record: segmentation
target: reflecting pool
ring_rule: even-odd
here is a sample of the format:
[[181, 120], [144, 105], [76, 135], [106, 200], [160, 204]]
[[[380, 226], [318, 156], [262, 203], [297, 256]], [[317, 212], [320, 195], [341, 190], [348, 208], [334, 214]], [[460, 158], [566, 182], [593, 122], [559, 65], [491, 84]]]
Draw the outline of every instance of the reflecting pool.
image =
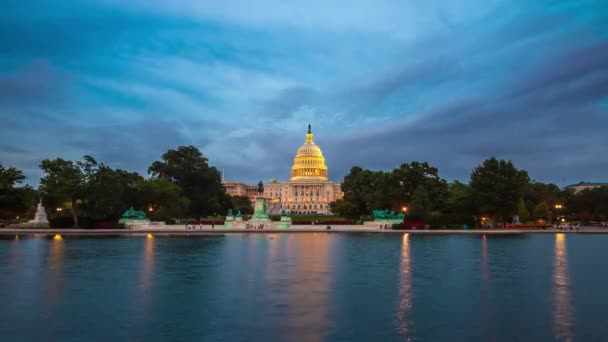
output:
[[418, 235], [319, 233], [245, 234], [203, 237], [121, 237], [105, 238], [65, 236], [61, 239], [1, 237], [0, 249], [0, 340], [5, 341], [188, 341], [393, 341], [414, 340], [455, 341], [459, 340], [526, 341], [605, 340], [608, 335], [605, 312], [608, 304], [605, 288], [608, 281], [608, 235], [545, 234], [499, 236], [485, 235]]

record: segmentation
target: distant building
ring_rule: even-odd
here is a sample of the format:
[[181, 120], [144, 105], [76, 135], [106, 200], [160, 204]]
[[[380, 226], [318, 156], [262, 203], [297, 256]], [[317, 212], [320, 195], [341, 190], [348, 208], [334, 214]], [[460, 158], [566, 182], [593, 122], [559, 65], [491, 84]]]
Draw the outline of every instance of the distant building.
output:
[[578, 193], [584, 190], [598, 188], [604, 186], [608, 186], [608, 183], [602, 183], [584, 182], [580, 182], [580, 183], [568, 185], [564, 188], [573, 191], [574, 193]]
[[[262, 195], [268, 202], [268, 214], [279, 214], [281, 209], [290, 211], [297, 214], [313, 214], [326, 215], [331, 214], [329, 203], [343, 197], [340, 184], [328, 180], [328, 169], [325, 163], [325, 159], [320, 148], [314, 143], [311, 129], [309, 124], [305, 142], [297, 151], [292, 168], [290, 182], [279, 182], [275, 179], [264, 185], [264, 191]], [[223, 181], [226, 191], [231, 196], [248, 196], [253, 202], [258, 195], [258, 184], [247, 184], [240, 182], [227, 182]]]

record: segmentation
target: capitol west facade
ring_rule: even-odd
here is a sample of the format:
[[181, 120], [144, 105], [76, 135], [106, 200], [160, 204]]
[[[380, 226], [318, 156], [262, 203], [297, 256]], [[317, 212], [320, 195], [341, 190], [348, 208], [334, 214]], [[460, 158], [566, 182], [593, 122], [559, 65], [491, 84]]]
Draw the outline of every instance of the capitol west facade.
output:
[[[331, 214], [329, 203], [342, 198], [341, 184], [328, 181], [328, 169], [325, 163], [325, 159], [320, 148], [314, 143], [312, 131], [309, 124], [305, 142], [297, 151], [291, 171], [291, 179], [286, 182], [273, 181], [264, 185], [264, 191], [262, 195], [268, 201], [268, 215], [278, 215], [281, 210], [288, 210], [296, 214], [311, 214], [326, 215]], [[258, 184], [247, 184], [240, 182], [224, 182], [223, 183], [229, 196], [248, 196], [253, 202], [258, 195]]]

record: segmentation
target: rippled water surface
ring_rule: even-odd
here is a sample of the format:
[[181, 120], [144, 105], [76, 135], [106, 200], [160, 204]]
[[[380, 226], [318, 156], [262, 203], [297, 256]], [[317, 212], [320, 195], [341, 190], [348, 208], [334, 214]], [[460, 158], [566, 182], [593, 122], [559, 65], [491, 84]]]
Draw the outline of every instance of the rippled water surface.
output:
[[0, 240], [0, 341], [187, 341], [389, 341], [412, 340], [450, 341], [471, 340], [513, 341], [600, 341], [608, 339], [608, 296], [605, 289], [608, 283], [608, 235], [587, 235], [439, 236], [405, 235], [299, 233], [295, 234], [257, 234], [191, 238], [145, 237], [40, 239]]

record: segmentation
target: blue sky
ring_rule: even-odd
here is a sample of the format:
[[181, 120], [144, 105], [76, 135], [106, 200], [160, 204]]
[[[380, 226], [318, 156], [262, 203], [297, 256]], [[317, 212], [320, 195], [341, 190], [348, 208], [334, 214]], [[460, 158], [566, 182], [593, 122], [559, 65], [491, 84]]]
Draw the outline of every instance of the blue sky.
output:
[[439, 168], [443, 178], [467, 180], [473, 167], [489, 156], [513, 160], [518, 167], [527, 169], [533, 179], [562, 185], [580, 181], [608, 181], [608, 2], [600, 0], [563, 1], [475, 0], [445, 1], [269, 1], [51, 0], [25, 1], [7, 0], [0, 17], [0, 163], [25, 170], [29, 184], [37, 184], [40, 176], [38, 165], [42, 159], [60, 157], [74, 159], [89, 154], [112, 167], [144, 172], [165, 150], [185, 144], [197, 146], [231, 180], [287, 179], [295, 151], [303, 143], [307, 124], [312, 124], [316, 142], [323, 148], [332, 180], [341, 180], [353, 164], [372, 169], [390, 169], [411, 160], [428, 161]]

